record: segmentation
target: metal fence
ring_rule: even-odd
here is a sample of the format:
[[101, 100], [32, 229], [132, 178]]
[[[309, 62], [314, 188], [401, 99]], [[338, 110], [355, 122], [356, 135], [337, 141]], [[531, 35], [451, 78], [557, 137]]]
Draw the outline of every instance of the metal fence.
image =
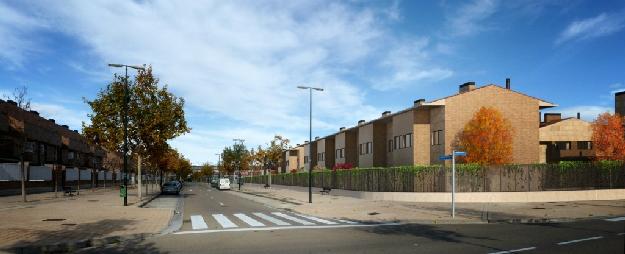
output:
[[[625, 165], [621, 162], [614, 162], [609, 165], [591, 162], [589, 163], [515, 165], [480, 167], [469, 170], [458, 170], [456, 176], [456, 190], [460, 192], [504, 192], [527, 191], [572, 190], [625, 188]], [[313, 172], [313, 186], [358, 191], [385, 192], [451, 192], [451, 168], [441, 166], [429, 166], [427, 167], [401, 167], [358, 169], [338, 171]], [[308, 186], [308, 173], [288, 173], [271, 176], [271, 184], [294, 186]], [[245, 182], [265, 184], [268, 180], [268, 176], [262, 176], [246, 177]]]

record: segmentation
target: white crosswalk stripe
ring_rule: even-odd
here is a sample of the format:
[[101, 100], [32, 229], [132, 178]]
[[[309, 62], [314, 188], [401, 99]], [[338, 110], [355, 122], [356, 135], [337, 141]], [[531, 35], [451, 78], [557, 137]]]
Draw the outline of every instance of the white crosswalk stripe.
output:
[[267, 215], [262, 213], [252, 213], [256, 216], [260, 218], [270, 222], [277, 225], [281, 226], [285, 226], [292, 225], [289, 223], [281, 220]]
[[304, 225], [315, 225], [314, 223], [307, 221], [294, 217], [278, 212], [273, 212], [272, 214], [297, 223]]
[[246, 215], [241, 213], [236, 213], [238, 214], [232, 214], [236, 217], [243, 221], [249, 225], [253, 227], [261, 227], [265, 226], [264, 224]]
[[620, 221], [624, 221], [625, 219], [625, 217], [614, 217], [616, 218], [605, 219], [606, 221], [615, 222]]
[[[198, 230], [206, 231], [209, 227], [208, 222], [213, 224], [210, 228], [220, 228], [224, 230], [243, 227], [242, 228], [250, 227], [255, 228], [269, 227], [269, 228], [278, 226], [279, 227], [285, 226], [290, 227], [308, 226], [315, 227], [328, 227], [325, 225], [336, 226], [342, 226], [351, 225], [356, 226], [361, 225], [361, 223], [340, 219], [325, 219], [301, 214], [277, 212], [267, 213], [256, 212], [249, 214], [244, 213], [226, 214], [212, 214], [213, 220], [207, 220], [201, 215], [190, 215], [191, 229], [200, 231]], [[242, 221], [245, 224], [237, 225], [238, 221]]]
[[350, 221], [349, 220], [337, 219], [337, 221], [348, 224], [358, 224], [358, 222]]
[[317, 218], [318, 217], [309, 216], [298, 214], [295, 215], [305, 218], [309, 220], [314, 221], [321, 223], [330, 225], [334, 225], [338, 224], [338, 223], [323, 219]]
[[222, 214], [212, 214], [212, 217], [224, 228], [234, 228], [239, 227], [235, 224], [224, 215]]
[[203, 218], [201, 215], [193, 215], [191, 216], [190, 216], [192, 227], [192, 229], [196, 230], [207, 229], [208, 227]]

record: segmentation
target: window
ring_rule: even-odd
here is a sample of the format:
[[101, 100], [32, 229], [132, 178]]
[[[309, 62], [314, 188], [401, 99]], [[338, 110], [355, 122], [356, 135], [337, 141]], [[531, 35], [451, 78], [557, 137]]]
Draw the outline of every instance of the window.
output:
[[408, 133], [407, 135], [406, 133], [407, 147], [412, 147], [412, 141], [413, 143], [412, 137], [412, 133]]
[[366, 145], [367, 143], [367, 147], [366, 151], [367, 149], [367, 154], [372, 153], [372, 142], [367, 142]]
[[363, 148], [363, 144], [359, 144], [359, 154], [361, 155], [365, 154], [362, 152], [364, 152]]
[[432, 131], [431, 142], [431, 144], [434, 145], [440, 145], [442, 142], [442, 130]]
[[571, 148], [571, 142], [563, 141], [561, 142], [556, 142], [556, 145], [559, 150], [570, 150]]
[[581, 150], [591, 150], [592, 148], [592, 142], [590, 141], [578, 141], [577, 144], [577, 148]]
[[308, 156], [304, 156], [304, 162], [305, 164], [308, 163]]
[[393, 140], [388, 140], [388, 152], [392, 152], [393, 148]]
[[346, 149], [343, 148], [341, 149], [340, 150], [340, 158], [344, 158], [344, 150]]
[[399, 136], [395, 136], [394, 139], [394, 149], [396, 150], [398, 149], [399, 141]]
[[407, 146], [406, 147], [407, 143], [406, 140], [406, 135], [402, 135], [401, 138], [400, 148], [406, 148]]

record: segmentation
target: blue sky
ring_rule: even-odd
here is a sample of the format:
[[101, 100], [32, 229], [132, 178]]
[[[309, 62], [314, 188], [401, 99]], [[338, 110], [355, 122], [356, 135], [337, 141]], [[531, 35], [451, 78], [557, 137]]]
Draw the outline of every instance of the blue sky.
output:
[[82, 98], [92, 99], [117, 70], [108, 68], [106, 63], [151, 64], [163, 84], [167, 84], [173, 92], [186, 99], [186, 113], [192, 132], [169, 142], [195, 163], [216, 162], [218, 153], [235, 138], [244, 138], [248, 146], [264, 145], [275, 134], [282, 134], [296, 144], [308, 139], [308, 94], [294, 87], [302, 84], [323, 87], [326, 91], [314, 95], [314, 137], [334, 133], [340, 126], [353, 126], [359, 119], [372, 120], [386, 110], [396, 111], [410, 106], [415, 99], [431, 100], [455, 93], [462, 82], [475, 81], [479, 86], [492, 83], [502, 85], [507, 77], [512, 78], [512, 89], [561, 105], [551, 110], [571, 116], [580, 111], [584, 119], [591, 120], [600, 112], [613, 111], [614, 103], [613, 92], [625, 89], [625, 1], [503, 1], [489, 0], [467, 1], [108, 1], [10, 1], [0, 1], [0, 94], [10, 93], [16, 86], [28, 86], [34, 109], [75, 129], [79, 129], [89, 110]]

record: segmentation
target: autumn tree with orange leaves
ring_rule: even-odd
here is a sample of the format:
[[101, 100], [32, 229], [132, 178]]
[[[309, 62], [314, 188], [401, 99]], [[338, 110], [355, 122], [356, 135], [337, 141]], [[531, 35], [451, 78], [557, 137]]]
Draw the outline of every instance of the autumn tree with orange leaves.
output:
[[592, 124], [592, 131], [593, 129], [592, 140], [596, 155], [597, 160], [625, 160], [625, 130], [623, 126], [623, 117], [618, 114], [611, 115], [608, 111], [599, 115]]
[[465, 151], [467, 155], [462, 161], [469, 163], [475, 163], [483, 165], [496, 165], [510, 163], [512, 160], [512, 135], [513, 131], [511, 123], [507, 119], [503, 117], [502, 113], [493, 107], [481, 107], [458, 135], [454, 145], [457, 150]]

